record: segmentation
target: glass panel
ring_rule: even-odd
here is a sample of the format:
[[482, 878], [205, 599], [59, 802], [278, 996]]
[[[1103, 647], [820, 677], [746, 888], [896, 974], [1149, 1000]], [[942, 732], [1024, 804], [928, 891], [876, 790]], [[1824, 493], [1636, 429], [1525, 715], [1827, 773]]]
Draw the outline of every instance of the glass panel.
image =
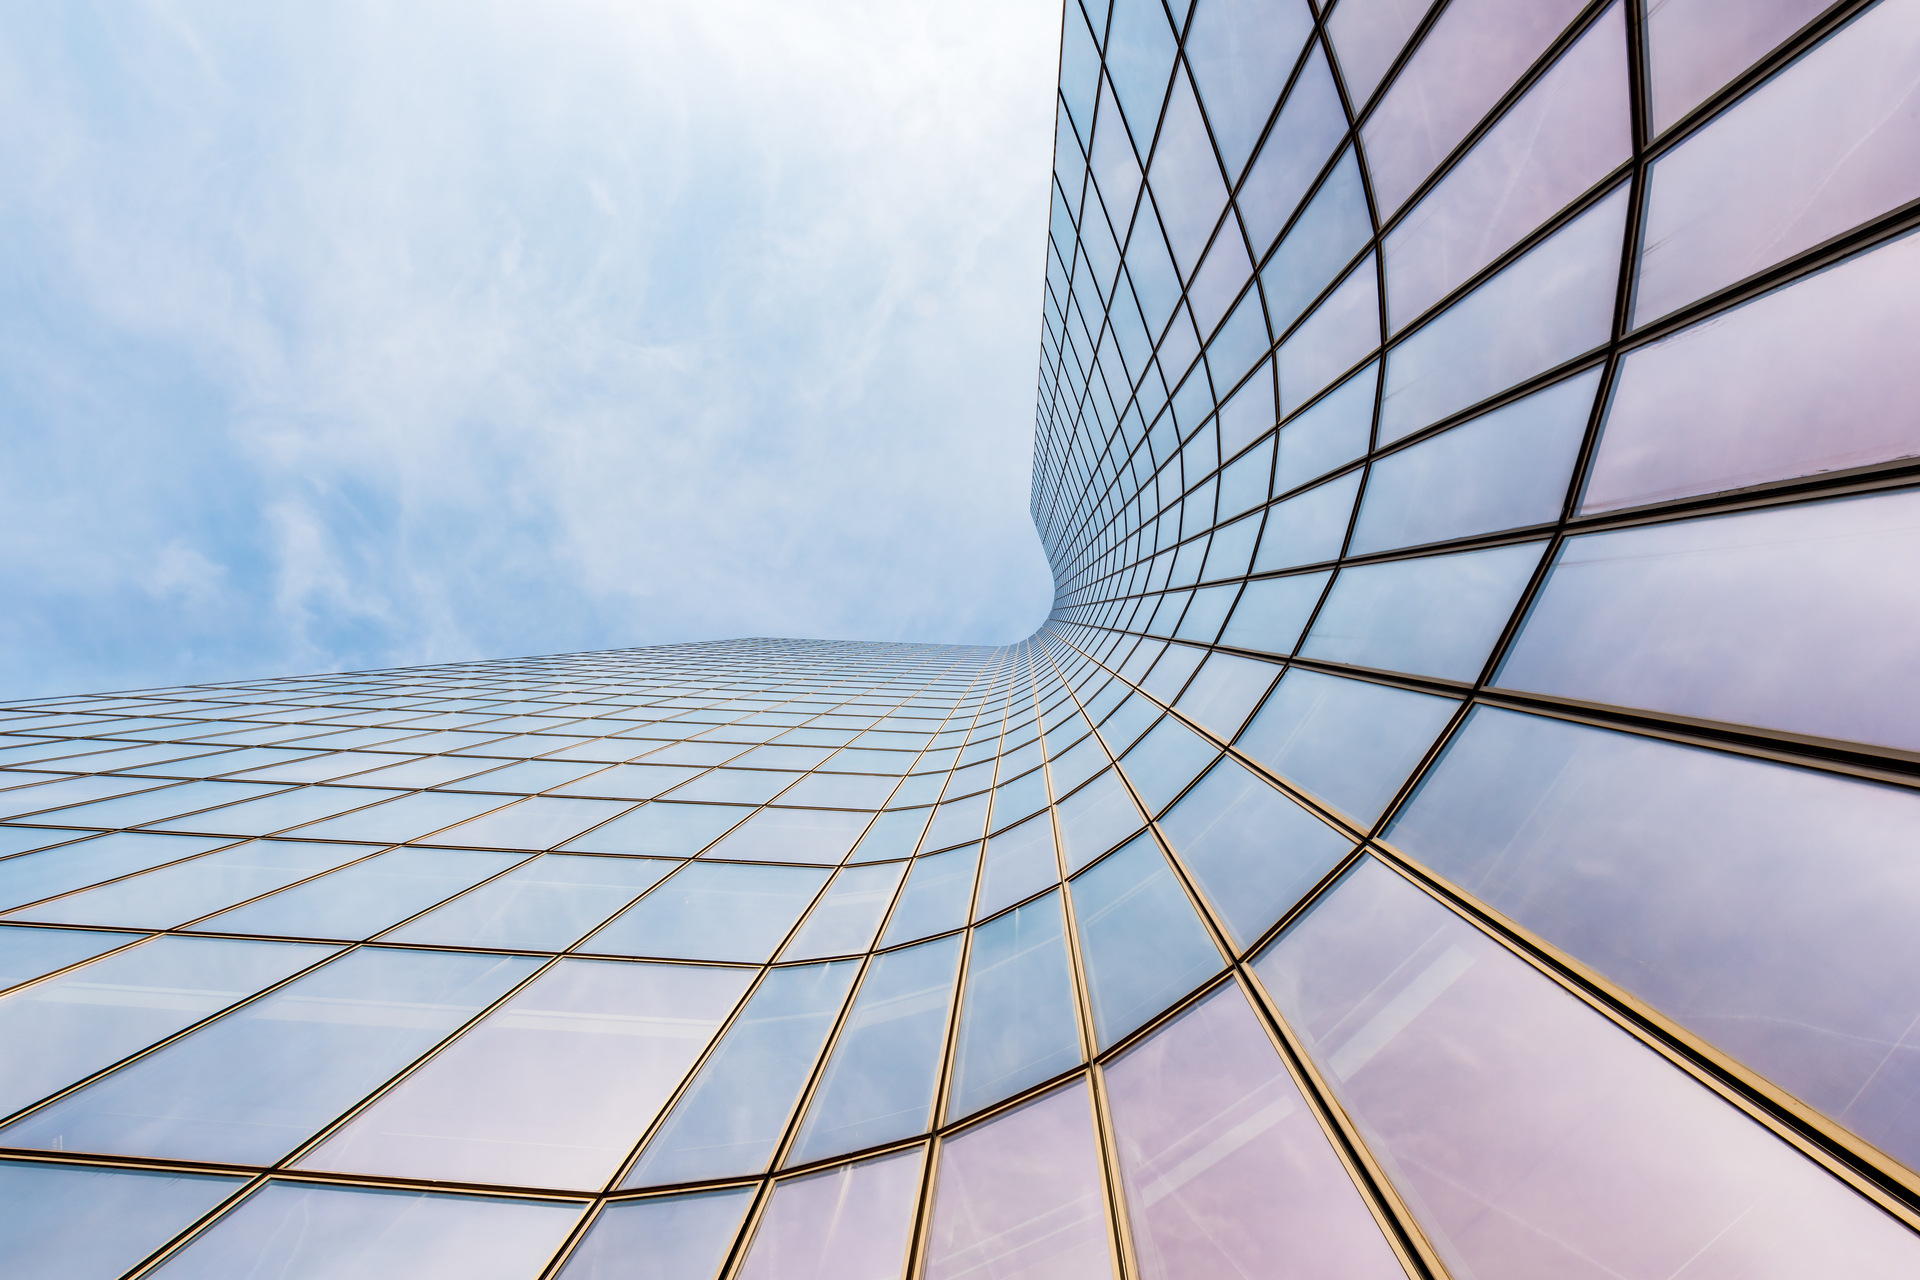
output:
[[1920, 454], [1920, 436], [1909, 411], [1920, 395], [1920, 368], [1901, 339], [1920, 325], [1920, 236], [1908, 236], [1631, 353], [1623, 361], [1581, 510], [1603, 511]]
[[881, 813], [849, 857], [850, 862], [868, 862], [909, 857], [915, 852], [932, 813], [931, 808], [889, 810]]
[[[987, 795], [977, 794], [964, 800], [952, 801], [938, 806], [922, 846], [925, 850], [936, 850], [967, 841], [978, 840], [984, 834], [990, 800]], [[981, 785], [989, 785], [992, 779], [992, 768], [990, 764], [986, 770], [977, 774], [974, 781]], [[966, 785], [957, 781], [949, 786], [950, 793], [959, 785]]]
[[539, 967], [532, 958], [361, 949], [115, 1072], [6, 1128], [0, 1145], [264, 1165], [280, 1158]]
[[[0, 901], [12, 905], [37, 901], [89, 885], [197, 855], [227, 842], [219, 839], [125, 833], [114, 833], [57, 848], [0, 861]], [[58, 838], [79, 833], [49, 831], [43, 835]]]
[[1448, 699], [1296, 669], [1287, 675], [1237, 745], [1271, 769], [1364, 823], [1377, 817], [1459, 705]]
[[1631, 147], [1624, 6], [1616, 3], [1413, 210], [1387, 238], [1385, 254], [1391, 327], [1399, 329], [1500, 255], [1536, 226], [1629, 158]]
[[1239, 946], [1250, 944], [1341, 860], [1352, 843], [1232, 760], [1222, 760], [1161, 821], [1162, 830]]
[[1661, 132], [1827, 7], [1827, 0], [1664, 0], [1649, 7], [1646, 22], [1653, 131]]
[[1128, 777], [1151, 812], [1161, 810], [1212, 761], [1218, 749], [1171, 717], [1166, 717], [1127, 754], [1122, 763]]
[[374, 1275], [406, 1275], [412, 1280], [528, 1280], [536, 1276], [570, 1231], [585, 1206], [581, 1204], [497, 1199], [392, 1190], [352, 1189], [274, 1182], [260, 1190], [167, 1262], [160, 1272], [170, 1280], [229, 1280], [233, 1277], [273, 1276], [275, 1280], [351, 1280]]
[[725, 1261], [746, 1211], [750, 1208], [756, 1191], [749, 1186], [705, 1194], [609, 1202], [559, 1274], [565, 1280], [712, 1280]]
[[[1351, 149], [1344, 153], [1261, 271], [1270, 324], [1275, 335], [1284, 333], [1364, 246], [1373, 233], [1356, 157]], [[1302, 389], [1287, 388], [1283, 369], [1282, 402], [1300, 403]]]
[[1056, 806], [1068, 870], [1076, 870], [1112, 848], [1141, 827], [1145, 821], [1117, 771], [1113, 769]]
[[1114, 0], [1112, 18], [1105, 48], [1107, 72], [1134, 133], [1141, 139], [1143, 152], [1159, 114], [1175, 52], [1174, 37], [1161, 6], [1153, 0]]
[[1551, 387], [1401, 451], [1374, 461], [1350, 548], [1351, 554], [1362, 554], [1558, 520], [1591, 412], [1601, 372], [1596, 369]]
[[804, 1163], [925, 1132], [940, 1070], [961, 947], [959, 935], [874, 957], [826, 1069], [788, 1163]]
[[1323, 53], [1312, 49], [1279, 117], [1247, 174], [1236, 201], [1257, 254], [1265, 253], [1332, 154], [1348, 124]]
[[1176, 73], [1147, 177], [1173, 256], [1183, 276], [1193, 273], [1226, 202], [1227, 193], [1198, 105], [1185, 75]]
[[1476, 710], [1388, 833], [1390, 839], [1447, 877], [1913, 1167], [1920, 1168], [1920, 956], [1920, 937], [1910, 926], [1920, 906], [1908, 835], [1920, 826], [1920, 796], [1907, 791], [1508, 712]]
[[778, 1183], [756, 1230], [739, 1280], [827, 1280], [839, 1277], [878, 1280], [899, 1276], [905, 1268], [918, 1196], [924, 1153], [918, 1149]]
[[422, 791], [300, 829], [300, 838], [385, 843], [397, 843], [421, 838], [500, 806], [504, 802], [502, 796]]
[[1359, 492], [1361, 473], [1357, 469], [1269, 508], [1259, 551], [1252, 569], [1257, 573], [1331, 560], [1339, 557]]
[[650, 799], [700, 774], [703, 770], [697, 767], [648, 764], [623, 764], [558, 789], [557, 794], [619, 797], [633, 799]]
[[0, 1042], [10, 1046], [0, 1057], [0, 1114], [11, 1113], [328, 956], [336, 949], [317, 945], [161, 937], [0, 998]]
[[881, 943], [890, 946], [963, 926], [967, 922], [980, 855], [980, 846], [973, 845], [916, 860], [909, 875], [907, 884]]
[[1219, 643], [1227, 645], [1284, 654], [1292, 652], [1331, 575], [1331, 570], [1318, 573], [1259, 580], [1247, 583]]
[[692, 863], [682, 869], [583, 943], [582, 949], [604, 954], [645, 955], [686, 959], [761, 962], [768, 960], [831, 874], [826, 869], [746, 864]]
[[1229, 985], [1208, 997], [1105, 1068], [1105, 1077], [1133, 1237], [1143, 1280], [1193, 1280], [1224, 1275], [1255, 1280], [1400, 1280], [1405, 1274], [1238, 988]]
[[1456, 554], [1343, 568], [1300, 653], [1307, 657], [1470, 682], [1476, 680], [1541, 558], [1546, 542], [1535, 542]]
[[1328, 23], [1328, 31], [1337, 54], [1349, 94], [1357, 107], [1366, 101], [1431, 4], [1431, 0], [1343, 0]]
[[[1003, 828], [1024, 817], [1045, 807], [1048, 801], [1045, 770], [1036, 768], [1011, 782], [996, 788], [991, 821], [994, 828]], [[1037, 761], [1039, 757], [1038, 747], [1035, 743], [1031, 757]], [[1003, 760], [1003, 773], [1009, 765]]]
[[680, 857], [691, 857], [750, 813], [750, 809], [727, 805], [700, 805], [654, 802], [591, 832], [574, 842], [581, 851]]
[[[893, 793], [898, 783], [898, 777], [844, 774], [816, 773], [804, 777], [779, 797], [777, 803], [784, 806], [815, 806], [872, 810], [881, 807]], [[857, 828], [849, 835], [849, 841], [859, 833]], [[862, 825], [869, 814], [861, 814]]]
[[505, 853], [400, 848], [206, 920], [197, 927], [214, 931], [306, 937], [362, 939], [428, 908], [479, 881], [513, 866], [524, 855]]
[[436, 841], [444, 844], [543, 850], [566, 841], [630, 808], [625, 802], [547, 797], [528, 799], [437, 835]]
[[1584, 6], [1581, 0], [1456, 0], [1445, 7], [1362, 130], [1374, 193], [1384, 219], [1458, 143]]
[[983, 919], [1057, 882], [1059, 878], [1051, 815], [1043, 813], [994, 837], [988, 842], [980, 891], [974, 914], [974, 919]]
[[1276, 355], [1281, 414], [1291, 413], [1379, 345], [1381, 338], [1377, 272], [1373, 255], [1367, 256], [1279, 347]]
[[771, 970], [622, 1185], [629, 1188], [758, 1173], [767, 1166], [857, 973], [860, 963], [849, 960], [831, 964]]
[[363, 847], [299, 842], [257, 841], [103, 886], [10, 914], [12, 919], [90, 925], [167, 928], [367, 855], [370, 851]]
[[1382, 865], [1367, 858], [1256, 961], [1257, 972], [1452, 1269], [1477, 1276], [1601, 1275], [1662, 1280], [1682, 1272], [1784, 1278], [1819, 1274], [1903, 1276], [1920, 1264], [1920, 1240], [1843, 1185]]
[[1282, 494], [1367, 452], [1371, 433], [1378, 369], [1377, 362], [1357, 373], [1286, 425], [1277, 438], [1278, 457], [1273, 491]]
[[907, 866], [906, 862], [849, 867], [840, 871], [826, 894], [821, 898], [798, 933], [781, 954], [786, 961], [863, 953], [870, 947], [880, 923], [892, 902]]
[[600, 961], [562, 960], [297, 1163], [302, 1168], [344, 1170], [450, 1181], [597, 1189], [611, 1176], [741, 996], [752, 975], [749, 971]]
[[1920, 114], [1906, 107], [1920, 71], [1920, 10], [1908, 3], [1882, 3], [1872, 7], [1653, 166], [1634, 321], [1642, 324], [1812, 246], [1920, 195]]
[[758, 813], [708, 851], [707, 857], [810, 863], [839, 863], [868, 824], [871, 814], [810, 810], [766, 809]]
[[957, 1280], [987, 1274], [998, 1280], [1109, 1280], [1115, 1272], [1089, 1101], [1084, 1083], [1074, 1083], [943, 1143], [925, 1273], [927, 1280]]
[[263, 835], [394, 798], [396, 793], [369, 788], [328, 787], [305, 787], [158, 824], [156, 829], [201, 832], [222, 832], [240, 835]]
[[1312, 26], [1312, 14], [1301, 0], [1272, 4], [1262, 0], [1207, 0], [1193, 17], [1184, 47], [1229, 173], [1237, 176], [1280, 94]]
[[135, 941], [138, 935], [58, 929], [40, 929], [0, 925], [0, 988], [7, 988]]
[[1920, 724], [1885, 690], [1911, 688], [1920, 676], [1920, 657], [1908, 639], [1920, 623], [1920, 538], [1920, 492], [1908, 491], [1569, 538], [1497, 679], [1503, 686], [1911, 749], [1920, 747]]
[[1220, 969], [1222, 960], [1150, 835], [1142, 835], [1071, 882], [1077, 928], [1099, 1046], [1109, 1047]]
[[0, 1161], [0, 1196], [9, 1211], [0, 1217], [0, 1255], [16, 1275], [78, 1280], [110, 1280], [128, 1270], [245, 1184], [243, 1179]]
[[1052, 893], [977, 928], [969, 962], [948, 1118], [965, 1116], [1070, 1068], [1081, 1060], [1076, 1010], [1058, 895]]
[[1198, 674], [1179, 698], [1177, 705], [1183, 713], [1228, 742], [1236, 735], [1246, 718], [1271, 686], [1280, 669], [1277, 665], [1218, 652], [1210, 655]]
[[676, 864], [662, 860], [558, 854], [546, 854], [402, 927], [391, 935], [392, 940], [414, 943], [562, 950], [663, 878]]
[[1612, 324], [1627, 197], [1624, 186], [1549, 237], [1395, 348], [1389, 362], [1380, 430], [1381, 443], [1397, 439], [1606, 341]]

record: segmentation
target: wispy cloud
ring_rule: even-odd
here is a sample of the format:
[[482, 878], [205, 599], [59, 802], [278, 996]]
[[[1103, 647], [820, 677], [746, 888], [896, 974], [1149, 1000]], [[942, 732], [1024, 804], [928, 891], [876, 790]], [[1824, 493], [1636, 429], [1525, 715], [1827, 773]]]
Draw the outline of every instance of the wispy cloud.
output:
[[15, 179], [0, 197], [0, 428], [5, 438], [5, 686], [21, 691], [100, 687], [750, 634], [997, 641], [1023, 636], [1046, 610], [1051, 587], [1026, 513], [1058, 15], [1045, 6], [767, 3], [243, 6], [154, 2], [144, 6], [12, 8], [0, 21], [0, 155]]

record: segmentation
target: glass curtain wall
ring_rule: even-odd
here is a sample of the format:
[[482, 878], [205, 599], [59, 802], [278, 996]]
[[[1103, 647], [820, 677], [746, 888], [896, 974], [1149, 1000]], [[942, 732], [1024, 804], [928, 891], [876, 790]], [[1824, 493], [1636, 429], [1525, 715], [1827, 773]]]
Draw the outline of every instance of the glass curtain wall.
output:
[[1920, 668], [1920, 448], [1911, 342], [1920, 315], [1920, 0], [1439, 0], [1070, 0], [1065, 10], [1032, 508], [1059, 594], [1037, 634], [1005, 648], [751, 640], [0, 703], [0, 1254], [16, 1272], [75, 1277], [914, 1278], [1785, 1277], [1920, 1274], [1920, 731], [1909, 709]]

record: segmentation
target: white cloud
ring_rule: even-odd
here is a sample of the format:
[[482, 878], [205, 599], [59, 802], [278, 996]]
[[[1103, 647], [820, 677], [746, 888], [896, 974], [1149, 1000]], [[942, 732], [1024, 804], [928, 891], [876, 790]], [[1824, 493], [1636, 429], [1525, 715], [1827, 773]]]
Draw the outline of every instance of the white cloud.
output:
[[[88, 687], [756, 633], [996, 642], [1023, 636], [1046, 609], [1051, 587], [1026, 513], [1058, 15], [1036, 6], [733, 3], [694, 6], [573, 3], [283, 7], [174, 4], [106, 17], [62, 8], [0, 18], [0, 155], [23, 181], [1, 200], [7, 274], [30, 285], [0, 307], [13, 470], [0, 493], [28, 518], [7, 532], [14, 623], [2, 633], [15, 688]], [[155, 570], [153, 547], [182, 548], [174, 567]]]

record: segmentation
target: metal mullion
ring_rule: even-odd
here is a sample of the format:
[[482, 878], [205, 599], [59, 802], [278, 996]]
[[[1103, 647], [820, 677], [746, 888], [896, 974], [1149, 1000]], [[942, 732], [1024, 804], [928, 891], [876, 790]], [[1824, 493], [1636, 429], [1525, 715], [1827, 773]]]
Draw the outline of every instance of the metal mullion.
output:
[[1920, 1171], [1912, 1170], [1608, 978], [1381, 839], [1370, 840], [1367, 852], [1622, 1030], [1778, 1136], [1910, 1228], [1920, 1232]]
[[163, 935], [156, 931], [137, 931], [121, 927], [80, 929], [51, 923], [8, 921], [9, 927], [34, 929], [52, 932], [93, 932], [126, 933], [127, 941], [104, 951], [24, 979], [9, 986], [0, 987], [0, 999], [33, 985], [66, 975], [88, 964], [119, 955], [138, 943]]
[[[299, 888], [336, 872], [360, 865], [392, 851], [400, 846], [373, 846], [369, 853], [287, 884], [228, 904], [200, 916], [166, 928], [163, 932], [172, 933], [190, 930], [195, 924], [286, 891]], [[258, 840], [268, 840], [276, 837], [249, 837], [243, 844]], [[328, 939], [328, 941], [360, 941], [360, 939]], [[323, 842], [310, 841], [315, 844]]]
[[[103, 1077], [171, 1045], [211, 1023], [271, 995], [328, 963], [360, 948], [363, 944], [353, 943], [337, 949], [282, 979], [231, 1003], [186, 1026], [70, 1083], [54, 1092], [8, 1114], [0, 1115], [0, 1127], [12, 1124], [79, 1091]], [[149, 937], [166, 936], [157, 932]]]
[[870, 952], [854, 960], [860, 967], [830, 1027], [808, 1076], [791, 1108], [787, 1121], [769, 1159], [767, 1177], [776, 1176], [790, 1157], [806, 1118], [825, 1079], [827, 1068], [837, 1050], [856, 1003], [873, 968], [875, 953]]
[[121, 1280], [140, 1280], [165, 1264], [241, 1205], [251, 1199], [268, 1182], [268, 1173], [262, 1172], [252, 1177], [229, 1196], [147, 1255], [124, 1274]]
[[1379, 1160], [1374, 1156], [1358, 1126], [1328, 1084], [1297, 1035], [1249, 968], [1236, 962], [1232, 972], [1294, 1084], [1398, 1260], [1412, 1280], [1449, 1280], [1450, 1274], [1439, 1253]]
[[716, 1274], [719, 1280], [735, 1280], [743, 1267], [762, 1220], [777, 1187], [776, 1179], [769, 1177], [761, 1182], [746, 1215], [736, 1232], [733, 1243]]

